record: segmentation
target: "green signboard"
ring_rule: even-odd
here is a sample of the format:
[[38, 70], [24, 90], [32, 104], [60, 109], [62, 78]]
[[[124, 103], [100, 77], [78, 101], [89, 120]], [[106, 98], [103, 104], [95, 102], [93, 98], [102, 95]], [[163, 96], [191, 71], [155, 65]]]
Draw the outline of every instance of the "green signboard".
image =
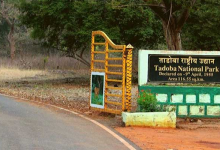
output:
[[105, 73], [99, 72], [92, 72], [91, 75], [91, 85], [90, 89], [91, 87], [90, 106], [93, 107], [100, 108], [104, 108], [104, 102], [105, 84], [104, 80], [105, 82]]
[[[156, 94], [156, 98], [159, 105], [169, 111], [176, 111], [177, 117], [202, 118], [220, 118], [220, 89], [219, 85], [220, 81], [220, 51], [179, 51], [157, 50], [139, 50], [139, 69], [138, 73], [139, 91], [146, 90]], [[211, 84], [204, 84], [206, 83], [213, 83]]]

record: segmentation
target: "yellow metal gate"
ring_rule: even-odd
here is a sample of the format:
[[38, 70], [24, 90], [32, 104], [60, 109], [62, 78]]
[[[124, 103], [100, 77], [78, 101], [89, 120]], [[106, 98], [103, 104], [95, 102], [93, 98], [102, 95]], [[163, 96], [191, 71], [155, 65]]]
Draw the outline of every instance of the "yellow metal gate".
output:
[[[108, 37], [104, 32], [100, 31], [92, 31], [91, 58], [91, 72], [100, 72], [105, 74], [104, 85], [104, 109], [91, 107], [93, 109], [97, 109], [101, 111], [106, 112], [117, 114], [121, 114], [122, 111], [131, 111], [131, 94], [132, 60], [132, 51], [133, 47], [129, 44], [126, 48], [126, 45], [115, 45]], [[90, 98], [92, 92], [90, 90]], [[90, 103], [91, 105], [91, 98]]]

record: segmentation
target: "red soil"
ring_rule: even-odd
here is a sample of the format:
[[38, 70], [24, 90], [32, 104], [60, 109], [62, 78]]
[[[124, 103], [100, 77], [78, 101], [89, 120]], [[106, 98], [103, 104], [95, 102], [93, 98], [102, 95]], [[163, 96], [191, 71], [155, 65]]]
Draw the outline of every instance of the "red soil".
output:
[[213, 124], [209, 124], [207, 125], [203, 123], [203, 125], [188, 124], [184, 124], [181, 128], [182, 129], [155, 129], [151, 128], [133, 127], [122, 127], [116, 128], [116, 130], [135, 143], [142, 149], [147, 150], [145, 149], [156, 150], [166, 150], [170, 149], [175, 150], [220, 150], [220, 123], [218, 122], [213, 122]]

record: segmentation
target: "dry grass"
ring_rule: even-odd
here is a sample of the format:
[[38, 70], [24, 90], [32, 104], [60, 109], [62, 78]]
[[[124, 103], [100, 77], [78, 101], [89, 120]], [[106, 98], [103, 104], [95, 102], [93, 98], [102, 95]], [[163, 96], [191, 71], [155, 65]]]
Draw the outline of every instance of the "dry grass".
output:
[[[10, 63], [10, 58], [4, 57], [0, 57], [0, 66], [2, 66], [8, 68], [30, 69], [44, 70], [45, 69], [50, 70], [54, 70], [58, 69], [63, 70], [89, 69], [87, 66], [74, 59], [69, 57], [61, 56], [59, 54], [43, 55], [32, 55], [28, 54], [30, 55], [21, 56], [17, 56], [13, 63]], [[83, 56], [86, 58], [87, 58], [88, 62], [90, 61], [89, 58], [91, 57], [88, 55]]]
[[25, 81], [30, 81], [39, 80], [43, 81], [48, 80], [55, 80], [75, 77], [76, 73], [82, 75], [80, 76], [89, 75], [89, 68], [83, 64], [76, 60], [72, 58], [61, 56], [59, 54], [43, 55], [39, 55], [41, 54], [35, 55], [27, 54], [25, 55], [17, 55], [16, 59], [11, 64], [10, 58], [4, 57], [0, 57], [0, 81]]
[[26, 78], [32, 78], [38, 76], [45, 76], [50, 74], [46, 71], [38, 70], [23, 70], [16, 68], [10, 68], [4, 67], [0, 67], [0, 80], [2, 81], [6, 81], [19, 79]]

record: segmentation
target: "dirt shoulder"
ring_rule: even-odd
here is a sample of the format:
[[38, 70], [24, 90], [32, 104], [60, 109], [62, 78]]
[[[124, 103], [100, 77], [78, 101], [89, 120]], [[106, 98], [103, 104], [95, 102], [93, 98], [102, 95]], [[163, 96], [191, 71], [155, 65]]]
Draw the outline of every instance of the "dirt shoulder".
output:
[[[4, 70], [3, 74], [0, 74], [0, 93], [20, 98], [24, 98], [33, 101], [47, 103], [62, 107], [76, 112], [81, 113], [102, 123], [109, 126], [113, 127], [118, 126], [121, 122], [121, 118], [117, 116], [111, 114], [99, 112], [97, 111], [93, 111], [89, 109], [89, 97], [90, 77], [90, 73], [88, 70], [66, 71], [59, 70], [49, 71], [41, 71], [15, 70], [11, 69], [9, 70]], [[15, 75], [14, 77], [13, 72]]]
[[209, 120], [202, 119], [204, 120], [199, 120], [195, 122], [185, 121], [182, 120], [178, 122], [178, 124], [177, 129], [158, 129], [152, 128], [130, 127], [120, 127], [116, 128], [116, 130], [135, 143], [142, 149], [159, 150], [219, 150], [220, 148], [220, 132], [219, 134], [220, 128], [220, 120], [218, 119], [207, 119]]
[[80, 112], [84, 112], [88, 111], [89, 85], [89, 76], [81, 74], [76, 74], [71, 71], [66, 72], [62, 71], [51, 71], [49, 72], [45, 72], [31, 77], [29, 76], [24, 77], [15, 79], [1, 80], [0, 89], [0, 93], [10, 95], [22, 98], [25, 98], [33, 100], [40, 101], [74, 109]]
[[[17, 71], [15, 76], [13, 76], [13, 72], [10, 71], [10, 75], [14, 78], [8, 78], [7, 72], [3, 74], [0, 73], [0, 93], [27, 99], [55, 105], [84, 114], [104, 124], [115, 128], [119, 132], [143, 149], [162, 150], [172, 149], [181, 150], [203, 150], [211, 149], [209, 150], [220, 149], [220, 119], [208, 120], [201, 120], [194, 122], [194, 120], [178, 120], [178, 129], [159, 129], [147, 128], [125, 127], [120, 127], [121, 123], [121, 117], [113, 115], [89, 110], [89, 89], [90, 77], [88, 69], [75, 72], [73, 71], [65, 71], [57, 70], [55, 71], [43, 71], [27, 72]], [[132, 88], [133, 101], [132, 104], [135, 108], [136, 103], [134, 99], [137, 89], [137, 85]]]

